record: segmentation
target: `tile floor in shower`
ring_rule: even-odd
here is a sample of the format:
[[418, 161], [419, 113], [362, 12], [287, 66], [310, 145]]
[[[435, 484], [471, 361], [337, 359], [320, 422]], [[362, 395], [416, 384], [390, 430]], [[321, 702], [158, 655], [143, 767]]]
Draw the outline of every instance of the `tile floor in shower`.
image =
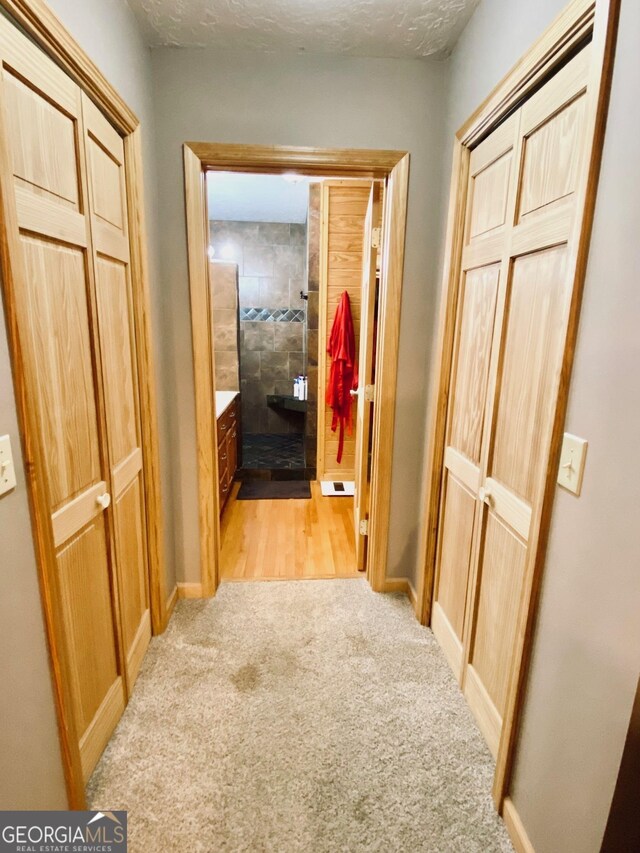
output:
[[247, 469], [301, 469], [305, 467], [304, 454], [304, 438], [302, 434], [289, 434], [285, 435], [271, 434], [248, 434], [244, 433], [242, 439], [242, 468]]

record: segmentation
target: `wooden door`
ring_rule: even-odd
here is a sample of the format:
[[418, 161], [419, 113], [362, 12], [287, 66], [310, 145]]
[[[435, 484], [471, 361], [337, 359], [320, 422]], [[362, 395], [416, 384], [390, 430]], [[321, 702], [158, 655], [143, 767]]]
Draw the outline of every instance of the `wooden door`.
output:
[[[460, 276], [456, 333], [444, 457], [443, 494], [439, 525], [437, 569], [432, 621], [433, 629], [457, 676], [461, 676], [464, 654], [465, 626], [478, 493], [482, 478], [481, 457], [492, 345], [499, 283], [506, 275], [500, 259], [508, 237], [507, 215], [514, 202], [514, 159], [519, 118], [516, 114], [472, 152], [469, 176], [467, 218], [465, 230], [465, 264]], [[489, 243], [493, 253], [486, 263], [473, 255]]]
[[584, 165], [586, 100], [589, 48], [583, 49], [471, 154], [465, 241], [462, 259], [455, 359], [452, 374], [439, 539], [434, 630], [460, 679], [466, 696], [493, 754], [497, 754], [512, 674], [513, 651], [526, 617], [520, 605], [531, 549], [535, 545], [549, 460], [552, 425], [556, 406], [573, 281], [568, 272], [575, 239], [573, 226], [579, 211], [576, 189]]
[[64, 675], [69, 679], [84, 776], [88, 778], [124, 708], [126, 696], [117, 628], [119, 616], [111, 595], [116, 585], [110, 551], [111, 510], [108, 506], [108, 471], [102, 449], [101, 394], [95, 350], [94, 299], [82, 142], [81, 91], [64, 73], [5, 19], [0, 17], [1, 101], [13, 176], [12, 196], [3, 188], [6, 221], [17, 219], [21, 257], [12, 257], [17, 279], [16, 311], [26, 383], [29, 390], [28, 404], [36, 412], [45, 467], [35, 475], [43, 477], [49, 501], [59, 590], [63, 604], [63, 627], [70, 669]]
[[359, 348], [359, 339], [363, 261], [362, 256], [364, 225], [370, 193], [371, 181], [353, 180], [323, 180], [321, 210], [321, 257], [319, 354], [318, 437], [317, 477], [321, 480], [342, 480], [353, 481], [355, 470], [355, 429], [351, 434], [345, 429], [342, 463], [337, 463], [338, 433], [331, 430], [332, 412], [325, 402], [326, 390], [330, 367], [327, 347], [337, 307], [345, 289], [349, 295], [356, 341], [356, 353]]
[[374, 230], [380, 220], [380, 184], [376, 180], [371, 186], [364, 226], [364, 234], [362, 262], [361, 304], [358, 389], [356, 420], [354, 519], [357, 569], [362, 572], [366, 567], [366, 548], [367, 536], [360, 531], [361, 522], [369, 519], [369, 503], [370, 471], [369, 461], [370, 429], [373, 401], [366, 393], [367, 386], [372, 386], [373, 379], [374, 335], [376, 288], [376, 270], [379, 239], [374, 239]]
[[134, 683], [151, 636], [140, 419], [132, 293], [129, 266], [129, 245], [123, 141], [93, 103], [83, 94], [84, 137], [97, 309], [105, 405], [108, 453], [112, 487], [116, 561], [118, 571], [122, 634], [129, 691]]
[[519, 167], [514, 174], [517, 189], [512, 224], [504, 257], [510, 274], [502, 282], [504, 310], [499, 312], [500, 334], [495, 336], [492, 368], [494, 392], [487, 411], [487, 436], [483, 490], [479, 494], [478, 560], [468, 644], [464, 691], [493, 753], [497, 753], [512, 670], [512, 654], [521, 617], [520, 604], [529, 550], [538, 532], [531, 519], [538, 517], [549, 461], [550, 445], [573, 282], [567, 272], [574, 245], [574, 222], [579, 211], [576, 190], [584, 159], [585, 143], [586, 94], [590, 48], [585, 49], [521, 107], [517, 151]]

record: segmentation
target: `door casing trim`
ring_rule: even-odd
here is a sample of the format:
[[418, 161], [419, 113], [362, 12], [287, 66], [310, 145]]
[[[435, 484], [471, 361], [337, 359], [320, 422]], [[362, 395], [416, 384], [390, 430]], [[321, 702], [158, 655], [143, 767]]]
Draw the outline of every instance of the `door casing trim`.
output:
[[[0, 4], [15, 23], [43, 49], [96, 104], [123, 137], [129, 224], [130, 259], [142, 438], [151, 620], [153, 634], [164, 632], [170, 613], [167, 603], [156, 385], [150, 306], [150, 290], [145, 215], [140, 121], [43, 0], [0, 0]], [[62, 629], [63, 605], [56, 580], [55, 554], [46, 489], [40, 473], [44, 468], [44, 453], [38, 438], [39, 432], [22, 355], [15, 294], [19, 285], [20, 267], [12, 257], [20, 248], [16, 241], [17, 223], [12, 213], [12, 176], [8, 167], [10, 159], [4, 155], [0, 159], [0, 202], [3, 218], [0, 235], [0, 259], [7, 329], [32, 526], [62, 759], [69, 809], [84, 809], [86, 804], [79, 748], [70, 691], [70, 666]], [[0, 145], [5, 148], [4, 134], [0, 131]]]
[[381, 276], [379, 343], [376, 365], [377, 403], [374, 413], [373, 460], [367, 578], [375, 591], [385, 591], [391, 488], [391, 465], [394, 437], [396, 391], [409, 165], [409, 153], [402, 151], [272, 146], [200, 142], [186, 142], [183, 149], [195, 394], [200, 546], [200, 572], [203, 596], [214, 595], [219, 583], [219, 556], [220, 544], [217, 445], [214, 420], [211, 413], [215, 411], [214, 355], [211, 334], [207, 252], [209, 241], [205, 177], [207, 170], [227, 170], [276, 174], [295, 171], [310, 175], [333, 177], [340, 176], [384, 179], [386, 184], [383, 231], [385, 238]]
[[514, 656], [493, 785], [493, 797], [496, 808], [501, 812], [510, 786], [519, 724], [522, 710], [537, 607], [551, 519], [558, 459], [567, 407], [569, 384], [577, 335], [578, 320], [588, 254], [611, 83], [620, 0], [573, 0], [455, 134], [445, 247], [445, 263], [442, 280], [439, 324], [428, 425], [428, 442], [423, 478], [424, 523], [422, 527], [416, 613], [423, 624], [430, 625], [434, 586], [449, 383], [453, 353], [459, 270], [463, 244], [470, 151], [481, 141], [559, 65], [590, 37], [592, 41], [587, 127], [590, 138], [587, 151], [588, 168], [584, 172], [580, 194], [576, 249], [572, 258], [573, 294], [564, 350], [544, 494], [537, 516], [538, 534], [527, 563]]

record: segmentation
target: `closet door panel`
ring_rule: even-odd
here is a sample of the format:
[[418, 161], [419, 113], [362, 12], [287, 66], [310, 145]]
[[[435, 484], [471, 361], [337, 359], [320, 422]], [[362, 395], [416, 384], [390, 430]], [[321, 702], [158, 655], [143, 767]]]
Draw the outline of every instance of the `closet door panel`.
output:
[[459, 292], [444, 460], [443, 495], [440, 515], [432, 627], [456, 675], [461, 677], [463, 673], [469, 593], [473, 564], [474, 538], [478, 509], [478, 491], [482, 481], [482, 454], [487, 396], [497, 302], [502, 276], [501, 259], [503, 254], [509, 204], [514, 192], [512, 163], [516, 130], [515, 119], [509, 119], [474, 150], [471, 154], [464, 250]]
[[586, 88], [588, 72], [589, 48], [580, 53], [541, 90], [522, 107], [522, 118], [524, 141], [519, 210], [519, 222], [564, 204], [571, 204], [582, 168], [583, 152], [583, 133], [586, 114]]
[[453, 390], [450, 435], [448, 445], [456, 449], [474, 463], [479, 465], [488, 377], [500, 266], [494, 265], [489, 267], [471, 270], [466, 275], [461, 316], [458, 349]]
[[447, 618], [456, 637], [461, 640], [463, 632], [468, 576], [476, 498], [459, 480], [449, 472], [446, 483], [446, 492], [443, 516], [441, 561], [437, 603]]
[[9, 71], [5, 71], [4, 86], [7, 109], [13, 116], [9, 131], [14, 173], [17, 185], [25, 184], [27, 188], [38, 195], [49, 196], [59, 205], [79, 209], [78, 172], [75, 144], [76, 125], [74, 121], [60, 106], [52, 104], [38, 91], [15, 76]]
[[492, 706], [489, 710], [477, 714], [478, 721], [495, 756], [497, 751], [511, 668], [511, 662], [521, 594], [526, 550], [526, 546], [495, 513], [489, 510], [486, 514], [486, 522], [480, 572], [481, 580], [476, 602], [477, 611], [476, 622], [469, 659], [471, 674], [471, 690], [469, 690], [469, 672], [466, 679], [465, 691], [475, 711], [476, 707], [473, 681], [479, 682], [486, 692], [485, 701]]
[[85, 145], [89, 185], [89, 196], [98, 317], [109, 453], [114, 502], [115, 538], [123, 639], [129, 687], [133, 685], [151, 636], [142, 458], [136, 354], [130, 274], [124, 166], [124, 151], [122, 139], [92, 103], [83, 95], [83, 112], [85, 124]]
[[494, 436], [493, 458], [488, 469], [484, 540], [480, 555], [474, 624], [470, 645], [465, 691], [492, 752], [497, 752], [509, 680], [522, 589], [532, 507], [546, 462], [553, 410], [555, 377], [561, 353], [561, 333], [570, 289], [565, 272], [566, 244], [514, 260], [507, 325], [504, 337], [501, 382]]
[[36, 412], [45, 470], [36, 472], [45, 481], [56, 553], [57, 579], [62, 599], [64, 632], [82, 767], [86, 778], [90, 774], [125, 706], [125, 690], [121, 669], [109, 535], [110, 511], [105, 512], [106, 474], [101, 447], [100, 391], [96, 379], [94, 311], [91, 272], [87, 251], [89, 240], [80, 146], [82, 137], [80, 91], [68, 77], [4, 18], [0, 18], [1, 99], [14, 177], [14, 197], [22, 256], [17, 317], [30, 403]]
[[494, 265], [488, 268], [473, 270], [466, 274], [459, 320], [458, 345], [454, 368], [453, 391], [450, 409], [449, 437], [445, 455], [445, 475], [443, 509], [441, 515], [442, 533], [438, 557], [439, 568], [436, 588], [434, 630], [441, 641], [456, 674], [460, 675], [462, 663], [462, 650], [477, 492], [480, 481], [480, 456], [489, 364], [500, 265]]
[[579, 149], [579, 134], [581, 130], [585, 106], [585, 98], [580, 98], [569, 105], [557, 115], [531, 134], [526, 141], [524, 160], [520, 214], [523, 218], [528, 215], [565, 198], [575, 191], [580, 168], [580, 159], [574, 156]]
[[104, 362], [103, 368], [106, 404], [108, 440], [111, 457], [117, 465], [127, 458], [139, 445], [137, 422], [136, 392], [133, 361], [126, 267], [121, 262], [99, 256], [96, 260], [96, 286], [101, 345]]
[[505, 337], [501, 385], [495, 429], [493, 460], [489, 474], [530, 504], [533, 500], [541, 464], [544, 463], [555, 396], [552, 394], [561, 343], [562, 324], [569, 287], [565, 274], [567, 249], [566, 244], [519, 258], [514, 261], [508, 320]]
[[487, 444], [477, 555], [476, 583], [473, 592], [464, 691], [492, 750], [497, 752], [510, 682], [530, 545], [534, 541], [542, 491], [546, 478], [573, 280], [568, 274], [578, 185], [582, 161], [588, 56], [587, 47], [520, 108], [521, 160], [516, 213], [510, 236], [505, 308], [495, 350], [494, 404], [488, 409]]
[[101, 467], [98, 449], [99, 445], [87, 296], [85, 253], [81, 250], [58, 244], [26, 233], [22, 238], [26, 277], [25, 283], [30, 315], [30, 331], [38, 366], [34, 384], [38, 397], [38, 413], [42, 435], [47, 437], [47, 452], [45, 456], [52, 511], [61, 509], [71, 500], [101, 480]]
[[494, 238], [505, 232], [508, 204], [513, 181], [513, 152], [515, 137], [515, 120], [512, 116], [499, 127], [471, 153], [469, 181], [467, 192], [467, 208], [465, 232], [465, 246], [485, 242], [489, 238]]
[[506, 217], [506, 204], [510, 178], [512, 157], [512, 150], [507, 150], [473, 177], [472, 189], [471, 212], [469, 220], [469, 239], [476, 238], [504, 225]]
[[104, 544], [106, 537], [102, 515], [99, 515], [61, 548], [58, 555], [68, 630], [73, 640], [71, 645], [75, 662], [75, 680], [79, 717], [82, 722], [82, 730], [86, 731], [113, 682], [111, 675], [117, 666], [116, 656], [110, 638], [108, 623], [110, 618], [109, 589], [106, 579], [105, 550]]
[[116, 506], [116, 537], [118, 556], [126, 570], [121, 573], [122, 595], [122, 618], [123, 640], [127, 651], [127, 663], [130, 683], [134, 682], [147, 649], [151, 631], [148, 601], [146, 556], [144, 545], [143, 510], [140, 477], [135, 475], [120, 494]]

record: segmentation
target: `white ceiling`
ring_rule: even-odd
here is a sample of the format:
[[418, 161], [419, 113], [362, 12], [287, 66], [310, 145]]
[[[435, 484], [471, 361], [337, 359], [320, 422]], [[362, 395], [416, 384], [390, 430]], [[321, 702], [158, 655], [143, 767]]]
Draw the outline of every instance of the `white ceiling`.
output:
[[268, 175], [225, 172], [212, 172], [207, 175], [209, 220], [298, 223], [304, 224], [307, 217], [309, 177], [303, 177], [296, 183], [288, 182], [280, 175]]
[[155, 46], [205, 46], [273, 52], [278, 50], [380, 57], [415, 58], [448, 54], [480, 0], [127, 0], [142, 25], [148, 44]]

